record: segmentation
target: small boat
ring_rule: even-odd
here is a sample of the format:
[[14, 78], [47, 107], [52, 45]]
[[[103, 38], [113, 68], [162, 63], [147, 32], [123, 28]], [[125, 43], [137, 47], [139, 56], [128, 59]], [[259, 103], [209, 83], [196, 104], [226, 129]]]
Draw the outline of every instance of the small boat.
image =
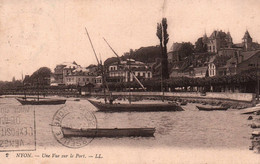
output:
[[31, 100], [25, 99], [16, 98], [16, 100], [20, 102], [23, 105], [56, 105], [65, 104], [66, 102], [66, 100], [62, 99], [38, 99], [40, 100], [34, 99]]
[[158, 111], [156, 112], [167, 111], [183, 111], [183, 109], [178, 105], [174, 103], [157, 103], [159, 104], [154, 103], [148, 104], [150, 103], [138, 103], [124, 104], [114, 103], [112, 104], [108, 103], [104, 103], [96, 101], [90, 100], [88, 99], [89, 102], [95, 106], [98, 110], [98, 111], [105, 112], [133, 112], [131, 111], [137, 112]]
[[257, 113], [255, 114], [260, 113], [260, 107], [258, 106], [254, 107], [248, 108], [242, 110], [241, 114], [252, 114]]
[[77, 129], [66, 127], [61, 127], [62, 132], [64, 137], [92, 137], [90, 138], [97, 137], [110, 137], [108, 138], [117, 137], [154, 137], [155, 128], [115, 128], [111, 129], [107, 128], [102, 128], [94, 129], [96, 128], [90, 129]]
[[212, 106], [208, 107], [210, 106], [196, 106], [199, 110], [206, 111], [220, 110], [224, 111], [228, 109], [229, 107], [214, 106]]
[[188, 102], [184, 101], [179, 104], [181, 105], [187, 105], [187, 103]]

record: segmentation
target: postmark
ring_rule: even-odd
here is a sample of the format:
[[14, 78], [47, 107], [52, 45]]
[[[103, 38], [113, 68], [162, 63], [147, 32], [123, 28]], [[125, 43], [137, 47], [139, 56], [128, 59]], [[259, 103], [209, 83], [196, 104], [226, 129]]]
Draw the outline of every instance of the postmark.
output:
[[35, 151], [36, 149], [36, 130], [35, 115], [35, 111], [33, 107], [32, 106], [2, 105], [4, 106], [0, 106], [0, 152], [9, 151]]
[[[51, 127], [52, 127], [52, 132], [54, 137], [57, 141], [58, 142], [64, 146], [70, 148], [80, 148], [85, 146], [92, 142], [92, 141], [95, 137], [95, 135], [90, 137], [85, 137], [80, 135], [81, 132], [88, 129], [96, 129], [97, 127], [97, 120], [94, 114], [86, 109], [87, 108], [80, 107], [78, 108], [65, 106], [60, 109], [54, 114]], [[71, 136], [70, 135], [68, 135], [73, 133], [75, 135]]]

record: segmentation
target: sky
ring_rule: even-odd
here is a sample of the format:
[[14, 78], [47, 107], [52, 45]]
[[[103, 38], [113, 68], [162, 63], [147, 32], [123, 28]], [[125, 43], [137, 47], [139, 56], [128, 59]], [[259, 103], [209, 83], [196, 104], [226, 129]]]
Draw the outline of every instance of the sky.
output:
[[54, 69], [56, 65], [65, 62], [71, 62], [75, 61], [82, 66], [86, 66], [97, 63], [85, 31], [85, 27], [87, 28], [98, 56], [103, 60], [115, 56], [104, 41], [103, 37], [107, 40], [116, 52], [120, 55], [132, 49], [137, 49], [141, 47], [158, 45], [159, 41], [156, 35], [156, 27], [163, 17], [168, 19], [169, 47], [175, 42], [191, 42], [193, 43], [206, 32], [208, 36], [215, 30], [230, 31], [234, 43], [240, 43], [247, 28], [254, 41], [260, 41], [260, 0], [164, 0], [71, 0], [0, 0], [0, 80], [5, 80], [10, 81], [14, 77], [21, 80], [22, 75], [31, 74], [39, 68], [45, 66]]

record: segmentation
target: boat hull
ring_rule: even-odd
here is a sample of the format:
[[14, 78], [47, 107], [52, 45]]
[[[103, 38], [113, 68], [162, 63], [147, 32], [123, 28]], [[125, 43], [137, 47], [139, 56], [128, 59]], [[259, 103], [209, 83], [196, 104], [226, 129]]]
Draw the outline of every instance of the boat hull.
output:
[[175, 104], [166, 104], [168, 103], [162, 104], [124, 104], [111, 104], [107, 103], [107, 104], [90, 100], [88, 100], [89, 102], [95, 106], [98, 110], [98, 111], [105, 112], [132, 112], [130, 111], [138, 112], [142, 112], [151, 111], [155, 112], [168, 111], [183, 111], [183, 109], [179, 106]]
[[208, 107], [196, 106], [199, 110], [204, 111], [211, 111], [216, 110], [225, 111], [229, 108], [227, 107]]
[[23, 105], [56, 105], [65, 104], [66, 102], [66, 100], [58, 99], [57, 101], [57, 99], [39, 100], [40, 101], [36, 100], [27, 100], [19, 99], [17, 98], [18, 101]]
[[87, 129], [75, 129], [66, 127], [62, 127], [62, 132], [64, 137], [87, 137], [91, 138], [98, 137], [106, 137], [110, 138], [117, 137], [154, 137], [155, 128], [124, 128], [116, 129], [118, 128], [110, 129]]

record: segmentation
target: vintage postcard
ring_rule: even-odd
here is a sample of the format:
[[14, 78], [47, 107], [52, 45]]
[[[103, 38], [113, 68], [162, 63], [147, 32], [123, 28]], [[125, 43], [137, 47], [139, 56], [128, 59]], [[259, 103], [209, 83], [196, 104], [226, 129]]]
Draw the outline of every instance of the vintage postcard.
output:
[[260, 107], [259, 103], [260, 47], [260, 0], [254, 0], [87, 0], [0, 0], [0, 163], [111, 163], [115, 164], [126, 163], [183, 163], [187, 164], [216, 163], [260, 163]]

